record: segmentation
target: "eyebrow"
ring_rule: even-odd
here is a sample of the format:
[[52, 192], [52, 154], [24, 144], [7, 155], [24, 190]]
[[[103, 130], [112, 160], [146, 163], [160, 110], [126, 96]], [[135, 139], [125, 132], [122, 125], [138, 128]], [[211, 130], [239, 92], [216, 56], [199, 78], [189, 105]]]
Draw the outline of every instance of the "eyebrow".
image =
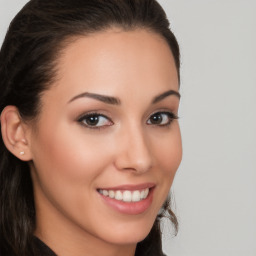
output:
[[116, 98], [117, 97], [114, 97], [103, 95], [93, 93], [85, 92], [86, 93], [82, 93], [72, 98], [69, 102], [69, 103], [79, 98], [87, 97], [90, 98], [95, 99], [99, 101], [103, 102], [107, 104], [118, 105], [122, 104], [121, 103], [120, 99]]
[[169, 96], [173, 95], [179, 98], [180, 100], [181, 96], [180, 93], [178, 91], [172, 90], [168, 90], [170, 91], [167, 91], [157, 96], [153, 99], [152, 103], [155, 104]]
[[[120, 99], [115, 97], [98, 94], [86, 92], [84, 93], [82, 93], [72, 98], [68, 103], [69, 103], [77, 99], [85, 97], [95, 99], [99, 101], [103, 102], [107, 104], [117, 105], [121, 105], [121, 101]], [[179, 98], [179, 100], [181, 96], [180, 93], [174, 90], [169, 90], [153, 98], [152, 103], [153, 104], [155, 104], [169, 96], [173, 95]]]

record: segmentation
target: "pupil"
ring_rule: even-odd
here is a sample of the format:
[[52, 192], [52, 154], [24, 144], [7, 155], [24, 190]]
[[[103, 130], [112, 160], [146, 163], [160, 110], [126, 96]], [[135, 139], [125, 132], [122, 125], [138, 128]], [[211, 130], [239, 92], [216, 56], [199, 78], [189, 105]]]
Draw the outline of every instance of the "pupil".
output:
[[156, 124], [160, 124], [162, 121], [162, 116], [160, 115], [153, 115], [151, 118], [151, 123]]
[[90, 125], [96, 125], [98, 123], [99, 119], [99, 117], [97, 116], [91, 116], [89, 117], [88, 118], [87, 123]]

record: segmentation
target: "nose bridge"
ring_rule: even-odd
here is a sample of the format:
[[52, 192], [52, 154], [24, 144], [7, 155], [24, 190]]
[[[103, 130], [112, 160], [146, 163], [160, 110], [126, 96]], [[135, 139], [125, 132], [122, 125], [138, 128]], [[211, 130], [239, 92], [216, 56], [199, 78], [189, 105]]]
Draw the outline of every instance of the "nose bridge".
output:
[[149, 143], [147, 140], [145, 131], [144, 131], [142, 126], [134, 123], [130, 123], [126, 129], [123, 129], [121, 138], [122, 142], [122, 148], [120, 152], [117, 161], [119, 169], [129, 169], [134, 170], [140, 173], [146, 172], [151, 168], [152, 164], [152, 158], [150, 150]]

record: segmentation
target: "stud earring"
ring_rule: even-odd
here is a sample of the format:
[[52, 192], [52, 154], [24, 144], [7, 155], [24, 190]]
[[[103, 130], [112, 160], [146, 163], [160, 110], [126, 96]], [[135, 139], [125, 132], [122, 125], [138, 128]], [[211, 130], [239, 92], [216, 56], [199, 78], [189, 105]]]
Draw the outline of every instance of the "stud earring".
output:
[[22, 151], [21, 150], [20, 155], [24, 155], [25, 153], [26, 152]]

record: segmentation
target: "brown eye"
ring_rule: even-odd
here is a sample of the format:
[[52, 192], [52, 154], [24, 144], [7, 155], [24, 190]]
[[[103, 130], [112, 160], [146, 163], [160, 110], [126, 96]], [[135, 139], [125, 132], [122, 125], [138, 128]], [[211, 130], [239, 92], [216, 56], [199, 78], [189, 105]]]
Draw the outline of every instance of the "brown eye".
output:
[[150, 123], [153, 124], [161, 124], [163, 119], [163, 118], [162, 114], [158, 113], [153, 115], [152, 115], [149, 120], [150, 120]]
[[90, 128], [98, 128], [106, 126], [108, 126], [112, 125], [112, 121], [111, 123], [110, 119], [103, 115], [99, 114], [88, 114], [83, 116], [77, 121], [79, 122], [86, 126]]
[[157, 125], [162, 126], [169, 125], [174, 119], [178, 119], [177, 118], [173, 113], [169, 112], [159, 112], [152, 114], [149, 119], [148, 118], [147, 124], [153, 125]]
[[99, 118], [100, 120], [99, 116], [93, 115], [95, 116], [90, 116], [84, 119], [86, 123], [87, 124], [91, 126], [96, 126], [99, 122]]

